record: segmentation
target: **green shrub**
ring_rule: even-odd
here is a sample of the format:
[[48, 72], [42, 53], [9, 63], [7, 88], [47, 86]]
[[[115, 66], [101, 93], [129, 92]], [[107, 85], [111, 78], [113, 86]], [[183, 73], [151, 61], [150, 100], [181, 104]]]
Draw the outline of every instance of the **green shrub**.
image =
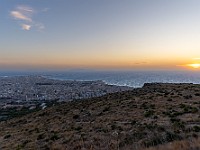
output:
[[106, 106], [103, 110], [103, 112], [105, 112], [110, 110], [110, 109], [109, 105], [107, 108]]
[[58, 135], [55, 133], [51, 136], [50, 140], [53, 140], [54, 141], [59, 139]]
[[144, 112], [144, 116], [146, 117], [150, 117], [154, 115], [154, 111], [152, 110], [148, 110]]
[[183, 138], [177, 134], [170, 132], [166, 132], [166, 136], [165, 139], [167, 142], [171, 142], [175, 140], [180, 140]]
[[37, 140], [45, 139], [44, 138], [44, 134], [39, 134], [37, 138]]
[[11, 136], [12, 135], [8, 134], [4, 136], [4, 139], [7, 139], [11, 137]]
[[73, 119], [78, 119], [80, 116], [76, 114], [76, 115], [73, 116]]
[[200, 126], [194, 126], [193, 128], [194, 132], [200, 132]]

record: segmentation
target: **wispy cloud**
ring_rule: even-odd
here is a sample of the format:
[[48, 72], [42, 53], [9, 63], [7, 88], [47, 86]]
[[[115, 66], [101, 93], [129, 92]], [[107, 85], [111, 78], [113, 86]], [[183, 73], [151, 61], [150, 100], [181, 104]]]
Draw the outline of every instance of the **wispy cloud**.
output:
[[45, 28], [44, 24], [40, 23], [36, 23], [35, 26], [40, 30], [46, 29]]
[[31, 8], [27, 6], [19, 6], [17, 7], [16, 8], [16, 9], [10, 12], [10, 14], [14, 19], [21, 20], [29, 22], [32, 22], [32, 18], [31, 18], [34, 12], [35, 11]]
[[49, 10], [49, 8], [46, 8], [39, 12], [36, 11], [36, 10], [29, 6], [21, 5], [19, 6], [17, 6], [14, 10], [10, 11], [10, 14], [12, 18], [19, 21], [20, 23], [21, 28], [24, 30], [29, 30], [33, 28], [35, 28], [40, 31], [45, 29], [45, 27], [43, 23], [35, 21], [34, 19], [33, 21], [33, 15], [37, 15], [41, 12], [45, 12]]
[[42, 12], [46, 12], [49, 11], [50, 8], [46, 8], [42, 9]]
[[22, 5], [24, 6], [18, 6], [17, 9], [24, 12], [28, 12], [33, 13], [34, 11], [34, 9], [28, 6]]
[[31, 25], [26, 24], [22, 24], [22, 29], [25, 30], [30, 30], [31, 29]]
[[12, 11], [11, 14], [15, 19], [28, 21], [31, 22], [32, 22], [32, 19], [17, 11]]
[[149, 63], [147, 62], [136, 62], [133, 64], [137, 65], [141, 65]]

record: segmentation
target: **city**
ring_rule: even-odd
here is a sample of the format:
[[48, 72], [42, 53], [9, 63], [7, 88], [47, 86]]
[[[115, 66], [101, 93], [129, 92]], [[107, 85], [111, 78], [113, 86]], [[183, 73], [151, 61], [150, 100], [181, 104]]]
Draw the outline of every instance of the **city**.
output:
[[40, 104], [43, 109], [47, 106], [45, 104], [52, 101], [62, 102], [63, 101], [69, 101], [77, 99], [84, 99], [94, 97], [98, 97], [110, 93], [132, 89], [133, 88], [127, 87], [123, 87], [105, 84], [103, 81], [65, 81], [50, 79], [40, 76], [20, 76], [16, 77], [4, 77], [0, 78], [0, 109], [17, 108], [19, 109], [25, 107], [31, 109], [35, 109], [36, 105]]

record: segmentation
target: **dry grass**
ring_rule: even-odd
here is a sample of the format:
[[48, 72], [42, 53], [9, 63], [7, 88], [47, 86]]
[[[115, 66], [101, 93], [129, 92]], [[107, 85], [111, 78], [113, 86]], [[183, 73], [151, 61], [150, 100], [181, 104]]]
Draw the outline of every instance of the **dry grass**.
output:
[[199, 146], [199, 139], [200, 133], [199, 129], [200, 125], [200, 85], [184, 84], [151, 84], [149, 85], [145, 85], [143, 88], [119, 93], [109, 94], [102, 97], [70, 102], [56, 106], [51, 107], [41, 111], [0, 123], [0, 149], [77, 149], [143, 149], [147, 148], [152, 149], [170, 149], [182, 147], [186, 147], [191, 144], [194, 148]]
[[144, 150], [199, 150], [200, 148], [200, 138], [191, 138], [193, 139], [189, 139], [178, 141], [176, 141], [162, 145], [161, 145], [154, 147], [152, 147]]

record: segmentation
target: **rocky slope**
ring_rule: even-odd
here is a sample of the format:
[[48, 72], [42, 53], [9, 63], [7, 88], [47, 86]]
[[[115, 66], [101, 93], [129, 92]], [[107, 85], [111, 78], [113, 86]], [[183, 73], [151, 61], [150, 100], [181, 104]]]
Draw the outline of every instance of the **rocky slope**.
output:
[[25, 116], [0, 123], [0, 149], [71, 149], [137, 149], [175, 149], [179, 146], [186, 144], [190, 149], [196, 149], [200, 148], [199, 144], [200, 130], [200, 85], [188, 84], [163, 84], [156, 83], [152, 84], [145, 84], [143, 88], [136, 89], [129, 91], [110, 94], [101, 97], [84, 100], [68, 102], [45, 109], [41, 111], [29, 114]]

